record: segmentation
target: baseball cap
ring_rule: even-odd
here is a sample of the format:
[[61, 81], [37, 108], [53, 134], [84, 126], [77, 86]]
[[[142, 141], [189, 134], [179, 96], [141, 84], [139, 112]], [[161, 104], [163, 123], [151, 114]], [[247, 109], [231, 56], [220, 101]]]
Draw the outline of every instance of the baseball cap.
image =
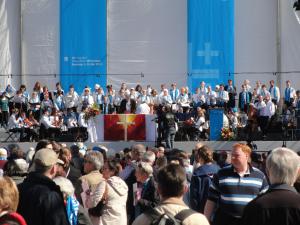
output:
[[37, 164], [41, 166], [47, 167], [55, 165], [56, 163], [63, 164], [62, 160], [58, 159], [58, 157], [56, 153], [51, 149], [44, 148], [36, 152], [36, 153], [34, 157], [34, 164]]

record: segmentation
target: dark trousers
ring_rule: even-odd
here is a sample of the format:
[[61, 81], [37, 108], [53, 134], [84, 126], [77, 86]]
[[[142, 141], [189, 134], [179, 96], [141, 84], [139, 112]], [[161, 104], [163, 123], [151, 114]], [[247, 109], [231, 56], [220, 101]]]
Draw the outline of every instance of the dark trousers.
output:
[[173, 149], [174, 146], [173, 145], [175, 137], [176, 131], [175, 127], [171, 127], [167, 129], [166, 130], [165, 137], [166, 147], [169, 149]]
[[259, 116], [258, 119], [258, 124], [260, 127], [263, 135], [267, 135], [268, 127], [269, 117], [267, 116]]
[[9, 117], [8, 113], [9, 115], [8, 111], [2, 111], [1, 114], [1, 126], [7, 126], [8, 124], [8, 118]]
[[241, 223], [241, 218], [237, 218], [223, 212], [220, 211], [222, 210], [217, 210], [217, 213], [216, 211], [215, 217], [213, 221], [212, 225], [240, 225]]

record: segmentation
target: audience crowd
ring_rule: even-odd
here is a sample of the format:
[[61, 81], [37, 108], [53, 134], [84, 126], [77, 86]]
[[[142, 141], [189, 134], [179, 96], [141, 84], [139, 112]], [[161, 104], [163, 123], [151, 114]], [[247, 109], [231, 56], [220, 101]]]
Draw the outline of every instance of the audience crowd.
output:
[[31, 148], [25, 153], [19, 146], [15, 144], [0, 148], [0, 224], [61, 225], [78, 225], [82, 224], [93, 225], [125, 225], [130, 224], [139, 225], [162, 224], [205, 225], [211, 224], [218, 225], [300, 225], [300, 208], [299, 181], [300, 158], [295, 151], [285, 148], [277, 148], [267, 153], [260, 154], [252, 150], [250, 145], [239, 143], [234, 144], [231, 151], [214, 151], [209, 147], [198, 142], [190, 155], [187, 151], [176, 149], [168, 150], [163, 147], [155, 148], [147, 147], [141, 144], [136, 144], [117, 153], [112, 154], [105, 146], [99, 145], [89, 149], [82, 143], [76, 143], [69, 147], [64, 144], [46, 140], [40, 140], [35, 148]]

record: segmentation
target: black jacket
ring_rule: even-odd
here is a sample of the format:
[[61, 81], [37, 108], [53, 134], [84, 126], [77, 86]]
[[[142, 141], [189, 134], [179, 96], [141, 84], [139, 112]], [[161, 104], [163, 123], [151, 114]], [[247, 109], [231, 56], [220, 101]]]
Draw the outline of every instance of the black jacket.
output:
[[19, 192], [19, 203], [18, 207], [17, 212], [23, 216], [26, 221], [28, 225], [69, 225], [67, 214], [64, 203], [62, 194], [59, 187], [49, 178], [41, 174], [35, 172], [31, 172], [25, 180], [18, 186]]
[[243, 213], [242, 221], [241, 225], [300, 225], [300, 196], [293, 187], [289, 186], [285, 184], [280, 185], [272, 185], [266, 193], [259, 196], [250, 202], [246, 207]]
[[144, 213], [146, 211], [150, 208], [153, 208], [157, 206], [159, 202], [159, 196], [156, 190], [155, 185], [154, 177], [152, 176], [151, 176], [148, 181], [142, 189], [141, 198], [138, 202], [138, 206], [140, 207], [140, 213]]

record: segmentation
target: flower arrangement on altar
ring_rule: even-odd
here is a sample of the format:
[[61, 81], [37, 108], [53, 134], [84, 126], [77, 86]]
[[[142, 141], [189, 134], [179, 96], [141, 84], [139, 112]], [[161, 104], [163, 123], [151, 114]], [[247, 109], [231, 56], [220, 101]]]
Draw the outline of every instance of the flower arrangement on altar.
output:
[[232, 129], [228, 128], [222, 128], [221, 131], [221, 136], [222, 140], [224, 140], [229, 141], [234, 139], [234, 131], [233, 133]]
[[93, 105], [89, 107], [85, 110], [83, 118], [84, 118], [85, 122], [86, 122], [91, 118], [93, 118], [101, 113], [101, 112], [97, 105], [95, 104], [93, 104]]

